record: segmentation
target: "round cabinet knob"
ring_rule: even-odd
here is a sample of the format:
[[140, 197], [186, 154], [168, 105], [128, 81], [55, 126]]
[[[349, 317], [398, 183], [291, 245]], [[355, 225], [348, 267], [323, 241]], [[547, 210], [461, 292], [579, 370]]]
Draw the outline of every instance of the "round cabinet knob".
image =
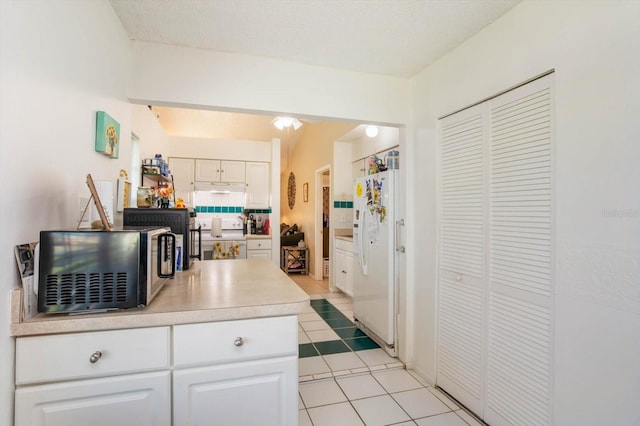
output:
[[244, 342], [243, 338], [241, 337], [236, 337], [235, 342], [234, 340], [234, 345], [237, 347], [243, 346]]
[[102, 357], [102, 352], [100, 351], [95, 351], [90, 357], [90, 363], [94, 364], [95, 363]]

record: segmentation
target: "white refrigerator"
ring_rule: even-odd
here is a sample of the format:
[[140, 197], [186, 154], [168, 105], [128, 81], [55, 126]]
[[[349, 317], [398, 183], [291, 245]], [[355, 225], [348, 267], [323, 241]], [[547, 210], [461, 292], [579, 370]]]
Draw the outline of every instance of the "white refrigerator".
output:
[[398, 217], [398, 170], [387, 171], [356, 178], [354, 190], [353, 215], [353, 306], [356, 325], [391, 355], [397, 357], [397, 319], [399, 268], [399, 254], [405, 251], [398, 241], [399, 226], [404, 223]]

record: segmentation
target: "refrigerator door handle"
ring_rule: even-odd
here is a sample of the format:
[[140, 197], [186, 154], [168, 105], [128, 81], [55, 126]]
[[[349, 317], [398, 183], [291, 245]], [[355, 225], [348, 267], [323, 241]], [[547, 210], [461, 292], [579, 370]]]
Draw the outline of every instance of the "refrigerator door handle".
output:
[[365, 263], [364, 244], [364, 229], [365, 231], [364, 223], [365, 219], [364, 218], [366, 215], [364, 211], [362, 211], [359, 217], [359, 224], [358, 239], [359, 255], [361, 270], [363, 275], [367, 277], [367, 264]]
[[403, 226], [405, 225], [404, 220], [405, 219], [401, 219], [397, 221], [396, 222], [396, 226], [395, 241], [396, 251], [400, 252], [401, 253], [405, 253], [405, 247], [401, 242], [401, 235], [400, 231]]

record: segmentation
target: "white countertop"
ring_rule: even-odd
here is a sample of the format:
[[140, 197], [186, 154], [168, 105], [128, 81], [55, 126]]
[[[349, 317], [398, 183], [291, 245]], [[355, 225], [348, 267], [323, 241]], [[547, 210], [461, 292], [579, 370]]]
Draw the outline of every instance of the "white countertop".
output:
[[40, 314], [19, 323], [20, 297], [12, 297], [12, 314], [11, 335], [22, 336], [145, 327], [241, 319], [300, 314], [309, 304], [309, 296], [270, 260], [262, 259], [245, 259], [240, 260], [222, 260], [195, 262], [189, 270], [176, 273], [176, 278], [170, 281], [147, 307], [122, 310], [112, 312], [74, 315], [62, 314]]
[[272, 238], [272, 235], [256, 234], [246, 234], [245, 236], [247, 240], [252, 239], [268, 239]]

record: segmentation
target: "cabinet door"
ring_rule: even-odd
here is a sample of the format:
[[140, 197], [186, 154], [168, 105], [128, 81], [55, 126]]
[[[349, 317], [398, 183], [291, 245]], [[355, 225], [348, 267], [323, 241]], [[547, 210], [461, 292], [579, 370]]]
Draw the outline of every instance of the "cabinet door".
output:
[[270, 250], [248, 250], [247, 253], [247, 258], [249, 259], [254, 258], [271, 259], [271, 255], [272, 251]]
[[171, 422], [171, 380], [169, 371], [119, 376], [106, 378], [75, 381], [53, 384], [22, 387], [15, 391], [15, 425], [48, 426], [143, 426], [169, 426]]
[[245, 183], [245, 162], [241, 161], [220, 161], [220, 181], [225, 182], [237, 183], [240, 182]]
[[174, 400], [174, 424], [183, 426], [212, 424], [230, 426], [262, 425], [267, 426], [276, 426], [297, 425], [298, 417], [298, 405], [297, 391], [298, 387], [297, 356], [286, 357], [230, 364], [178, 370], [174, 372], [173, 390]]
[[173, 176], [174, 182], [174, 189], [176, 194], [176, 198], [182, 198], [187, 205], [192, 205], [192, 194], [194, 190], [195, 172], [195, 160], [190, 158], [169, 158], [169, 167]]
[[366, 175], [366, 160], [362, 159], [361, 159], [354, 161], [352, 164], [352, 175], [353, 179], [357, 178], [358, 177], [362, 177]]
[[246, 196], [246, 208], [270, 208], [270, 182], [269, 175], [270, 167], [269, 163], [257, 162], [246, 162], [246, 185], [247, 183]]
[[346, 269], [345, 286], [345, 291], [349, 296], [353, 297], [353, 273], [352, 269], [353, 255], [351, 252], [347, 252], [345, 258], [346, 258], [345, 265]]
[[347, 274], [346, 255], [345, 251], [341, 250], [335, 250], [334, 262], [335, 278], [335, 284], [338, 289], [346, 293], [347, 289], [346, 284]]
[[220, 160], [196, 159], [195, 162], [195, 171], [196, 181], [215, 182], [220, 182], [220, 168], [221, 170]]

